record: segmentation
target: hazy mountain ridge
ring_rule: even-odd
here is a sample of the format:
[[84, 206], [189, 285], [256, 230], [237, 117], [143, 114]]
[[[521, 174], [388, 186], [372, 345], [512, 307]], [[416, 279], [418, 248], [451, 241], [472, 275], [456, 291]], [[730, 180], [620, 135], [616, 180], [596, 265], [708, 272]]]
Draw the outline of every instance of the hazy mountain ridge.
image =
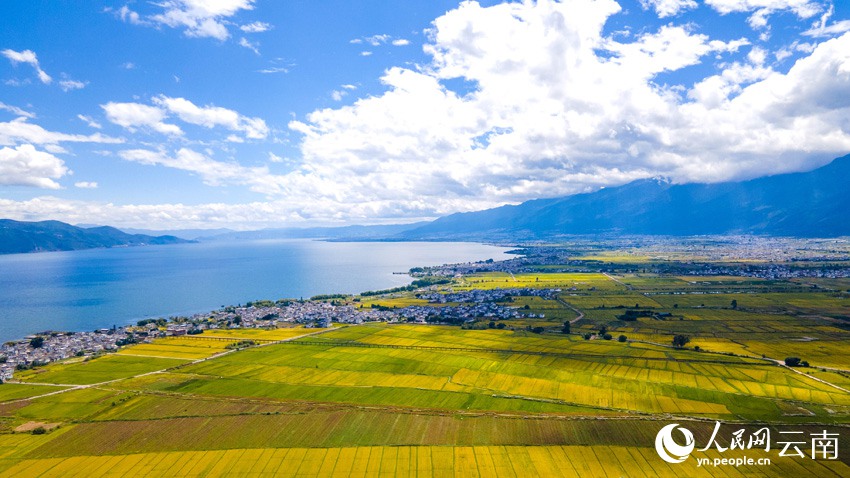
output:
[[104, 226], [89, 228], [78, 227], [58, 221], [24, 222], [5, 219], [0, 219], [0, 254], [54, 251], [65, 251], [98, 248], [103, 248], [160, 244], [173, 244], [191, 242], [171, 236], [152, 236], [137, 234], [128, 234], [112, 227]]
[[671, 184], [667, 181], [654, 179], [639, 180], [622, 186], [559, 198], [531, 200], [515, 206], [505, 206], [482, 211], [449, 215], [424, 226], [403, 232], [398, 239], [425, 240], [506, 238], [527, 239], [576, 234], [706, 235], [713, 234], [746, 234], [809, 237], [832, 237], [850, 235], [850, 189], [846, 186], [850, 175], [850, 154], [813, 171], [769, 176], [746, 181], [709, 184]]

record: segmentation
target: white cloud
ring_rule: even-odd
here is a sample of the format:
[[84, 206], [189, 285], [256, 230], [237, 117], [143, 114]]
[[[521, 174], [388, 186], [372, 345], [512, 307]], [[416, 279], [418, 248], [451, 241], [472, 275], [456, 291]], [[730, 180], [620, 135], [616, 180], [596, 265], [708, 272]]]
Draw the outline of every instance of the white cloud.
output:
[[120, 227], [138, 227], [162, 229], [174, 229], [192, 227], [206, 228], [219, 226], [228, 227], [255, 228], [259, 226], [279, 227], [282, 222], [294, 223], [303, 222], [304, 218], [293, 212], [285, 202], [260, 202], [241, 204], [210, 203], [197, 205], [163, 204], [121, 205], [88, 201], [79, 201], [43, 196], [24, 201], [17, 201], [0, 198], [0, 216], [19, 220], [32, 221], [61, 218], [69, 223], [102, 223]]
[[236, 132], [241, 132], [249, 139], [265, 139], [269, 133], [269, 129], [264, 120], [257, 118], [246, 117], [233, 110], [214, 106], [199, 107], [190, 101], [183, 98], [172, 98], [164, 96], [158, 96], [153, 99], [154, 103], [176, 115], [185, 122], [210, 128], [220, 126]]
[[102, 125], [98, 122], [89, 116], [79, 114], [78, 113], [77, 118], [84, 122], [89, 126], [96, 129], [101, 129]]
[[21, 117], [30, 118], [35, 118], [35, 114], [24, 110], [18, 107], [12, 105], [8, 105], [0, 101], [0, 110], [4, 110]]
[[768, 17], [776, 12], [789, 11], [801, 19], [808, 19], [822, 11], [823, 7], [818, 1], [812, 0], [704, 0], [706, 4], [723, 15], [736, 12], [753, 12], [748, 21], [751, 27], [758, 29], [768, 27]]
[[281, 192], [281, 177], [272, 175], [266, 166], [256, 167], [245, 167], [236, 163], [230, 163], [217, 161], [190, 149], [182, 148], [171, 156], [162, 151], [154, 151], [139, 149], [119, 151], [119, 156], [124, 160], [147, 165], [157, 165], [189, 172], [199, 175], [205, 184], [212, 186], [221, 186], [231, 184], [246, 186], [252, 191], [268, 195], [275, 195]]
[[101, 106], [105, 112], [108, 120], [125, 128], [132, 132], [141, 127], [149, 128], [160, 133], [172, 135], [182, 135], [183, 133], [179, 126], [163, 122], [166, 117], [166, 112], [159, 108], [152, 106], [136, 103], [126, 103], [110, 102]]
[[260, 70], [257, 70], [257, 72], [265, 74], [285, 73], [289, 73], [289, 69], [284, 67], [271, 67]]
[[272, 152], [268, 153], [269, 160], [270, 162], [275, 163], [281, 163], [285, 162], [285, 159], [279, 156]]
[[126, 62], [122, 64], [121, 67], [128, 70], [131, 70], [136, 68], [136, 65], [132, 62]]
[[822, 38], [836, 36], [850, 31], [850, 20], [840, 20], [828, 26], [819, 26], [803, 32], [803, 35], [818, 38]]
[[97, 133], [92, 135], [84, 135], [68, 134], [48, 131], [38, 125], [32, 123], [28, 123], [26, 117], [21, 117], [8, 122], [0, 122], [0, 145], [11, 146], [22, 143], [29, 143], [41, 145], [54, 145], [64, 142], [81, 142], [111, 144], [123, 143], [123, 140], [119, 138], [114, 138]]
[[14, 148], [4, 147], [0, 150], [0, 185], [17, 185], [51, 189], [58, 189], [62, 187], [54, 180], [60, 178], [69, 172], [63, 161], [49, 153], [36, 150], [32, 144], [23, 144]]
[[142, 25], [147, 24], [142, 21], [140, 16], [137, 12], [133, 11], [126, 5], [124, 5], [116, 12], [121, 20], [133, 24], [138, 25]]
[[98, 183], [96, 182], [89, 182], [84, 181], [80, 182], [75, 182], [74, 185], [75, 187], [83, 189], [97, 189], [98, 187]]
[[83, 82], [75, 80], [60, 80], [59, 84], [62, 90], [66, 92], [79, 89], [83, 89], [87, 86], [87, 82]]
[[680, 11], [696, 8], [698, 6], [695, 0], [640, 0], [642, 7], [646, 10], [650, 8], [654, 9], [660, 18], [663, 18], [677, 15]]
[[397, 38], [387, 34], [377, 34], [371, 36], [353, 39], [348, 43], [355, 44], [368, 44], [374, 47], [378, 47], [383, 45], [390, 44], [397, 46], [405, 46], [410, 44], [409, 40], [402, 38]]
[[360, 55], [365, 57], [367, 56], [371, 56], [373, 53], [370, 51], [362, 51], [361, 50]]
[[269, 24], [264, 22], [253, 22], [249, 24], [241, 25], [240, 30], [247, 33], [256, 33], [265, 32], [271, 29], [273, 27]]
[[37, 56], [32, 50], [26, 50], [19, 52], [10, 49], [1, 50], [0, 53], [12, 62], [12, 64], [23, 63], [31, 65], [35, 70], [40, 81], [45, 84], [49, 84], [52, 82], [52, 78], [46, 72], [41, 69]]
[[243, 36], [241, 39], [240, 37], [239, 45], [248, 49], [254, 52], [255, 54], [260, 55], [259, 47], [259, 43], [257, 42], [251, 42], [245, 38]]
[[225, 41], [230, 35], [227, 26], [227, 19], [234, 16], [241, 10], [249, 10], [253, 9], [254, 0], [166, 0], [156, 5], [164, 9], [162, 13], [151, 16], [149, 20], [175, 28], [184, 28], [184, 35], [191, 37], [207, 37]]
[[[751, 49], [746, 63], [720, 62], [721, 70], [693, 85], [659, 86], [673, 78], [665, 74], [722, 57], [749, 44], [745, 39], [725, 43], [671, 24], [626, 40], [607, 38], [601, 33], [608, 18], [621, 10], [618, 4], [609, 0], [539, 1], [483, 7], [469, 1], [436, 20], [426, 51], [434, 60], [418, 69], [390, 68], [382, 78], [387, 92], [342, 107], [316, 110], [301, 121], [290, 122], [291, 129], [302, 134], [300, 168], [286, 176], [285, 191], [309, 191], [317, 205], [328, 205], [327, 214], [357, 215], [367, 208], [373, 216], [423, 217], [493, 206], [543, 196], [558, 196], [658, 175], [671, 176], [676, 182], [701, 181], [714, 182], [812, 168], [850, 149], [850, 61], [850, 34], [818, 45], [812, 56], [800, 59], [785, 75], [768, 67], [765, 50]], [[444, 86], [444, 80], [463, 79], [472, 89], [458, 94]]]

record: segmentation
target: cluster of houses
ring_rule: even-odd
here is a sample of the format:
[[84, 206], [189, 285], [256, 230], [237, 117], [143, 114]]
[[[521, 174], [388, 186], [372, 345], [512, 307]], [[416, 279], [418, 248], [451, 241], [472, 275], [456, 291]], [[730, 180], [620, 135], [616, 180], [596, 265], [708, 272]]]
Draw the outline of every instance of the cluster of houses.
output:
[[411, 320], [416, 323], [427, 323], [431, 322], [450, 323], [471, 322], [479, 318], [487, 318], [495, 320], [515, 319], [526, 317], [543, 317], [543, 314], [522, 314], [517, 308], [507, 307], [491, 302], [485, 302], [466, 305], [437, 307], [425, 306], [409, 306], [397, 311], [398, 317], [407, 320]]
[[416, 295], [421, 299], [427, 300], [432, 303], [473, 303], [496, 302], [508, 300], [512, 297], [527, 296], [534, 296], [546, 299], [553, 299], [557, 298], [557, 294], [561, 292], [561, 289], [510, 288], [506, 289], [497, 288], [495, 289], [483, 290], [475, 289], [467, 291], [452, 292], [444, 294], [436, 292]]
[[75, 356], [79, 356], [116, 350], [127, 341], [130, 336], [124, 327], [120, 328], [103, 329], [92, 332], [62, 333], [53, 333], [29, 336], [24, 339], [3, 344], [0, 348], [0, 380], [6, 381], [12, 378], [15, 371]]

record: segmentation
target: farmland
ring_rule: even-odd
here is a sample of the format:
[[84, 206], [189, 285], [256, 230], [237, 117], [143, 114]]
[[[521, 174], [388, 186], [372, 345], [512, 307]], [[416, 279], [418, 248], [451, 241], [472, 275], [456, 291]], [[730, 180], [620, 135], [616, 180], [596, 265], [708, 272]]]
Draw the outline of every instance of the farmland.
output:
[[[836, 460], [777, 456], [782, 432], [850, 435], [850, 371], [848, 282], [840, 280], [783, 280], [723, 275], [676, 275], [643, 270], [656, 260], [653, 254], [593, 253], [587, 260], [632, 268], [612, 271], [477, 272], [428, 289], [430, 294], [506, 288], [558, 290], [553, 296], [518, 295], [499, 302], [534, 317], [497, 320], [485, 317], [458, 326], [376, 322], [314, 330], [302, 328], [210, 330], [201, 335], [161, 338], [94, 358], [80, 358], [20, 372], [13, 383], [0, 385], [0, 476], [120, 476], [131, 474], [182, 476], [365, 476], [411, 474], [430, 476], [848, 476], [850, 449], [841, 441]], [[734, 430], [766, 428], [774, 435], [772, 449], [701, 450], [681, 465], [662, 462], [653, 447], [657, 431], [674, 422], [692, 431], [699, 447], [705, 446], [717, 421], [723, 424], [717, 443], [729, 448]], [[424, 299], [418, 290], [343, 300], [355, 306], [388, 308], [447, 306]], [[698, 467], [695, 459], [771, 458], [770, 466]], [[785, 367], [782, 361], [791, 355], [803, 359], [809, 366]], [[247, 339], [261, 345], [236, 350], [227, 345]], [[687, 346], [673, 347], [673, 336], [687, 336]], [[20, 432], [44, 425], [51, 424], [44, 433]]]

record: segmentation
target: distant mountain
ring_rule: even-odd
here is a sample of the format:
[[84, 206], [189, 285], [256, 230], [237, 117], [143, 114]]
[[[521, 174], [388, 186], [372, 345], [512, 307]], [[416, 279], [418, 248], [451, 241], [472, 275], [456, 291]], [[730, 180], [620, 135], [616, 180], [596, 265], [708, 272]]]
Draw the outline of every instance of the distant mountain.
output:
[[308, 238], [333, 240], [363, 241], [370, 240], [381, 240], [427, 224], [426, 221], [408, 224], [380, 225], [372, 225], [364, 226], [360, 225], [332, 227], [294, 228], [268, 229], [251, 231], [232, 232], [206, 237], [198, 237], [202, 241], [239, 240], [276, 239], [303, 239]]
[[[237, 232], [233, 230], [225, 228], [211, 229], [188, 229], [166, 230], [156, 230], [125, 228], [121, 228], [122, 231], [131, 234], [140, 234], [154, 236], [160, 236], [167, 235], [189, 240], [198, 240], [204, 238]], [[81, 227], [88, 227], [86, 226], [78, 225]]]
[[850, 154], [811, 172], [775, 175], [746, 181], [711, 184], [689, 184], [675, 185], [663, 180], [653, 179], [641, 180], [617, 187], [559, 198], [531, 200], [515, 206], [505, 206], [477, 212], [455, 214], [441, 218], [421, 227], [402, 232], [395, 238], [405, 240], [441, 240], [458, 239], [475, 240], [551, 238], [561, 235], [600, 234], [683, 235], [742, 234], [807, 237], [832, 237], [850, 235]]
[[170, 244], [190, 242], [173, 236], [160, 236], [156, 237], [138, 234], [128, 234], [114, 228], [105, 226], [88, 228], [81, 228], [57, 221], [27, 222], [22, 222], [6, 219], [0, 219], [0, 254], [36, 252], [47, 251], [64, 251], [95, 248], [102, 248], [159, 244]]

